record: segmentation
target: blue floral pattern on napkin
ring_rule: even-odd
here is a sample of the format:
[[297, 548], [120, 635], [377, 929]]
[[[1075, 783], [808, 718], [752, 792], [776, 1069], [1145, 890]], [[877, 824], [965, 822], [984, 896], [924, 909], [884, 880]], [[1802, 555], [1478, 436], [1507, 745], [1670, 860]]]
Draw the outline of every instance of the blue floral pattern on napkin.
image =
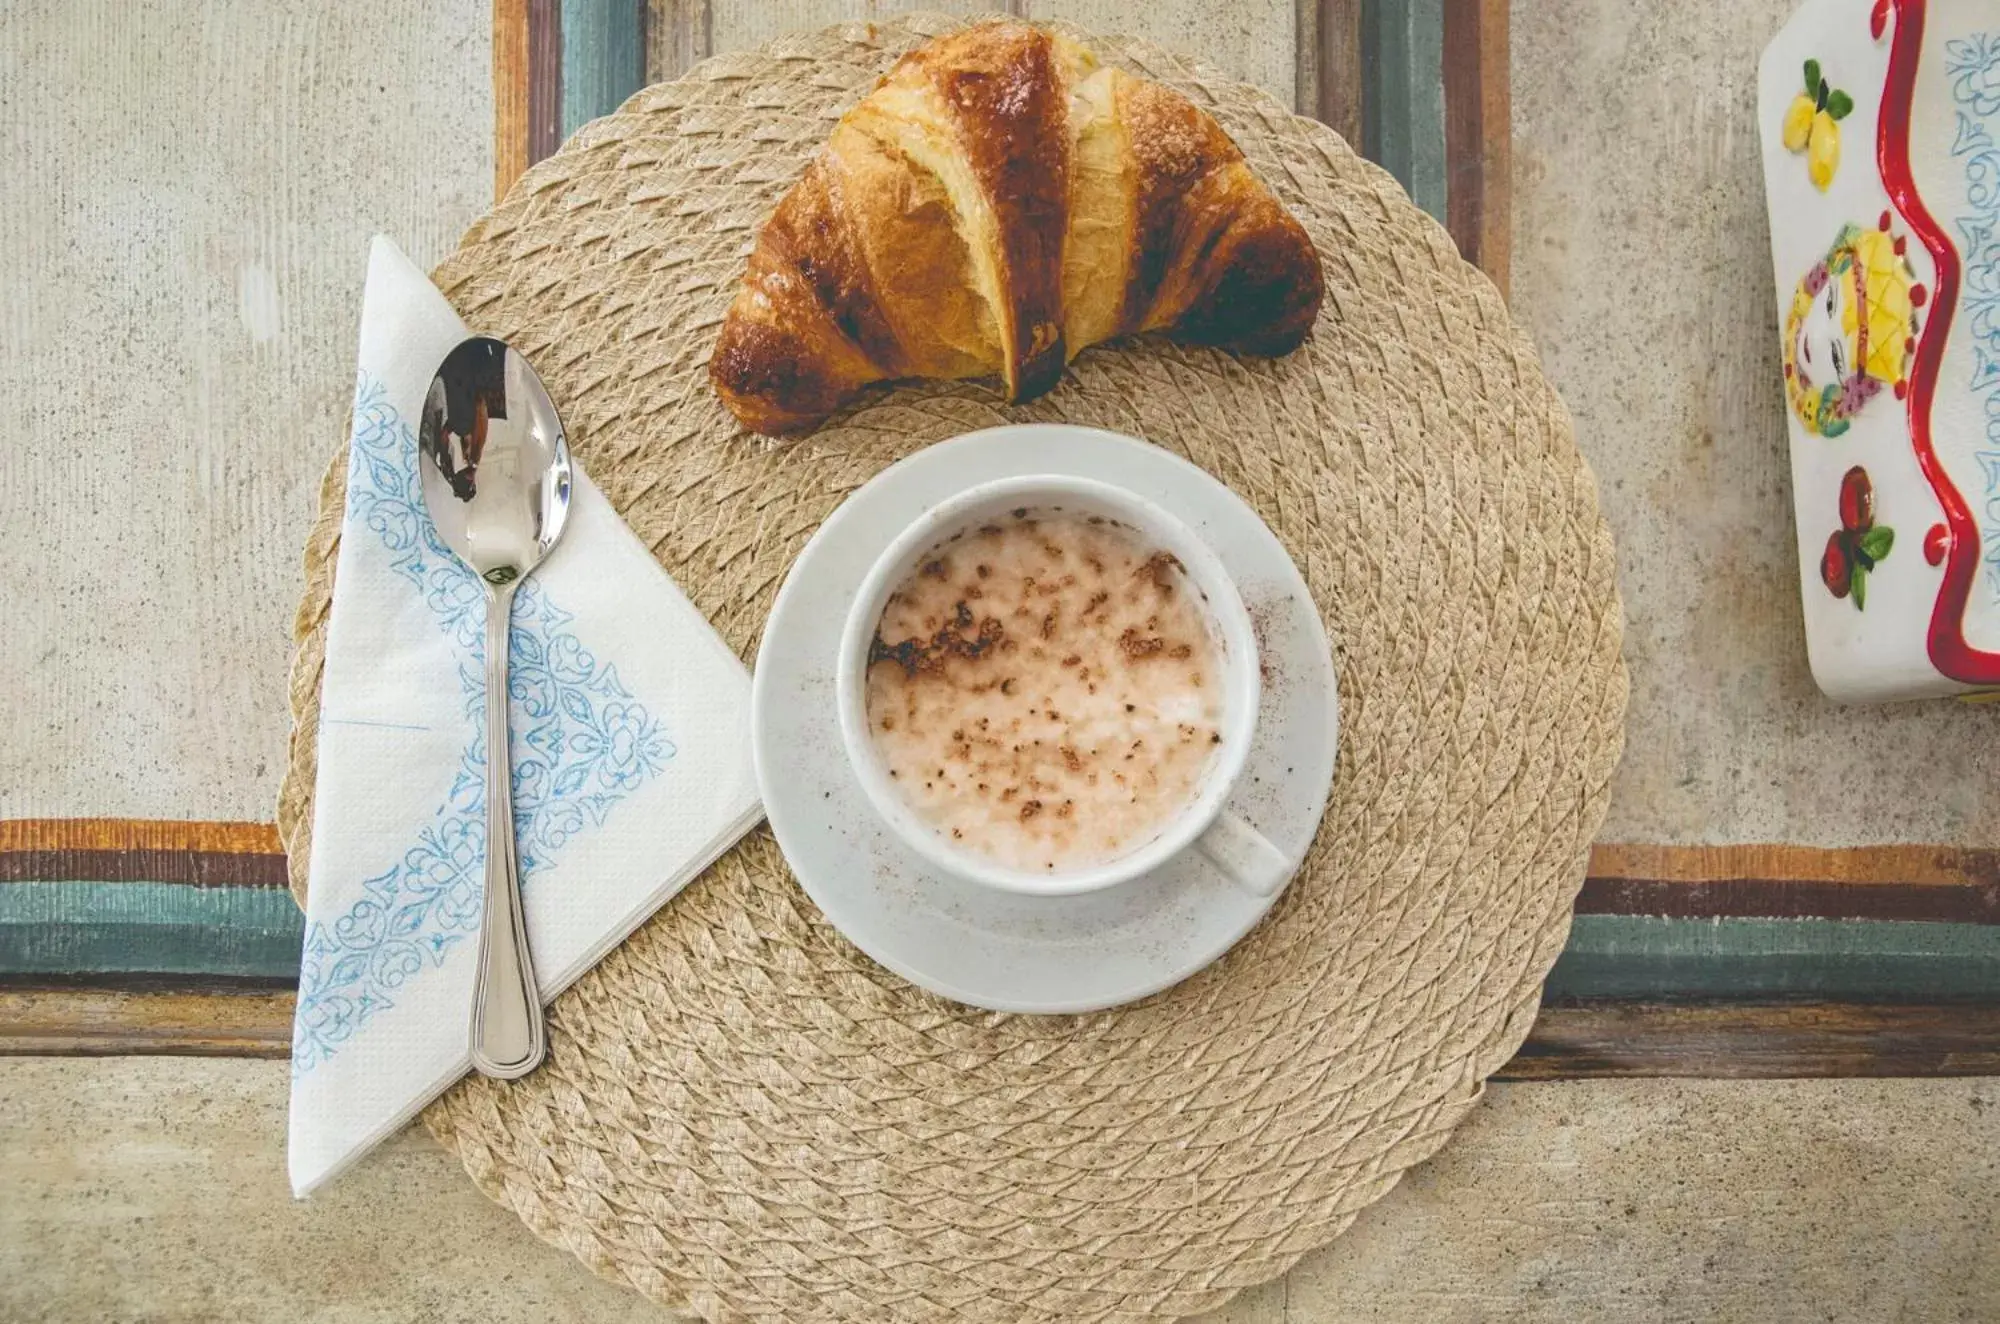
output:
[[[415, 434], [386, 399], [383, 384], [363, 373], [357, 387], [347, 510], [390, 551], [395, 571], [414, 585], [458, 653], [463, 716], [470, 737], [446, 801], [401, 858], [364, 882], [365, 896], [329, 923], [309, 923], [305, 936], [292, 1058], [294, 1076], [308, 1073], [394, 1000], [398, 990], [443, 962], [480, 924], [485, 858], [483, 588], [437, 537], [420, 493]], [[602, 824], [615, 805], [660, 771], [677, 752], [657, 721], [567, 628], [571, 619], [532, 578], [515, 593], [508, 688], [513, 705], [513, 793], [517, 847], [524, 886], [579, 833]]]

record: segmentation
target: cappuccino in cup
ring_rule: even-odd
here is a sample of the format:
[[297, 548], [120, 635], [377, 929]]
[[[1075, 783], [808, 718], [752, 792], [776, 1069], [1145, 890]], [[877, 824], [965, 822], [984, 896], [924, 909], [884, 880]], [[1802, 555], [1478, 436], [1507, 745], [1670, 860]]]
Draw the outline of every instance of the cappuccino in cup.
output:
[[1049, 506], [1017, 508], [989, 518], [933, 548], [889, 595], [870, 646], [865, 682], [867, 732], [893, 785], [922, 822], [953, 845], [1007, 868], [1047, 874], [1104, 864], [1143, 846], [1187, 810], [1200, 794], [1222, 739], [1223, 665], [1210, 612], [1177, 558], [1118, 520]]

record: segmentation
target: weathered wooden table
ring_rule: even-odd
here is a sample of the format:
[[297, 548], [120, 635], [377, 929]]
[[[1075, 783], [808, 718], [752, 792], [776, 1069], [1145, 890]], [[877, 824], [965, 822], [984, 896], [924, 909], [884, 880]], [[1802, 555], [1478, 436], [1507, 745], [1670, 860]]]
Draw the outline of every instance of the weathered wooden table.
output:
[[[231, 0], [199, 15], [30, 0], [0, 18], [0, 103], [25, 147], [0, 214], [13, 309], [1, 388], [24, 440], [0, 455], [0, 599], [16, 606], [0, 657], [0, 1053], [284, 1056], [301, 930], [268, 814], [284, 752], [286, 627], [313, 482], [345, 429], [348, 358], [366, 234], [387, 227], [426, 261], [532, 162], [641, 85], [783, 32], [901, 9], [852, 0], [467, 0], [408, 14], [384, 0], [330, 10], [312, 0]], [[1775, 328], [1752, 116], [1755, 60], [1790, 0], [1514, 0], [1011, 0], [1009, 11], [1135, 34], [1196, 55], [1331, 123], [1390, 169], [1508, 295], [1571, 407], [1618, 536], [1633, 685], [1628, 750], [1573, 930], [1534, 1034], [1503, 1080], [2000, 1075], [2000, 706], [1834, 707], [1811, 688], [1799, 621]], [[1982, 1134], [1979, 1084], [1922, 1097], [1964, 1101], [1939, 1136]], [[1990, 1170], [1958, 1215], [1991, 1243], [1997, 1198]], [[68, 1068], [42, 1065], [33, 1088], [85, 1090]], [[1619, 1108], [1709, 1087], [1650, 1085]], [[1739, 1104], [1773, 1126], [1769, 1092]], [[261, 1109], [282, 1098], [282, 1081], [253, 1089]], [[66, 113], [26, 132], [34, 104]]]

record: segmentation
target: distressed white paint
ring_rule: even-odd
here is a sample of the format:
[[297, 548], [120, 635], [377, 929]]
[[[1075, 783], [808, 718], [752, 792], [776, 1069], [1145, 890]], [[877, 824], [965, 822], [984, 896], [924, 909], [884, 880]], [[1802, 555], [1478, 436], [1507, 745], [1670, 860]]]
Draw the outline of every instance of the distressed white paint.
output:
[[238, 314], [244, 330], [254, 344], [266, 343], [279, 335], [282, 323], [282, 304], [276, 281], [269, 269], [260, 263], [252, 262], [241, 265], [238, 278]]

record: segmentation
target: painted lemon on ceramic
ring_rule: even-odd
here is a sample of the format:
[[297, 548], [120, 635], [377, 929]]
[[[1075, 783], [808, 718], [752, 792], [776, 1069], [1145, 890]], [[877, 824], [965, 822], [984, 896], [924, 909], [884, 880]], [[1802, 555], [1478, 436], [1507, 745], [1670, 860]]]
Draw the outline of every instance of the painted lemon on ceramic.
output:
[[1782, 351], [1788, 403], [1808, 432], [1833, 439], [1848, 431], [1853, 417], [1886, 386], [1897, 399], [1904, 397], [1918, 330], [1918, 312], [1928, 297], [1906, 257], [1906, 237], [1890, 233], [1891, 215], [1885, 211], [1874, 229], [1845, 224], [1826, 253], [1799, 281], [1786, 318]]
[[1820, 191], [1827, 191], [1838, 167], [1840, 156], [1840, 122], [1853, 110], [1853, 101], [1847, 92], [1832, 87], [1822, 74], [1818, 61], [1808, 59], [1804, 65], [1805, 90], [1794, 98], [1783, 119], [1782, 142], [1791, 153], [1806, 153], [1809, 178]]

